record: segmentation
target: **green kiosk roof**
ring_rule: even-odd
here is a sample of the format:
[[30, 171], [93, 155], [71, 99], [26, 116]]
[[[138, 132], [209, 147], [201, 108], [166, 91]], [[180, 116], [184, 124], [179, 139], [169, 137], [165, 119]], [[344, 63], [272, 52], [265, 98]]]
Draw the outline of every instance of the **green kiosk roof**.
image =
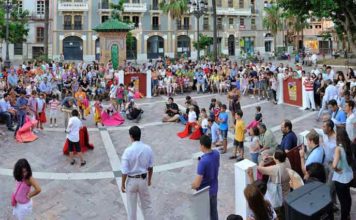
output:
[[94, 28], [93, 29], [94, 31], [99, 32], [114, 32], [125, 31], [129, 31], [133, 29], [133, 27], [129, 24], [122, 22], [116, 19], [108, 19], [108, 20]]

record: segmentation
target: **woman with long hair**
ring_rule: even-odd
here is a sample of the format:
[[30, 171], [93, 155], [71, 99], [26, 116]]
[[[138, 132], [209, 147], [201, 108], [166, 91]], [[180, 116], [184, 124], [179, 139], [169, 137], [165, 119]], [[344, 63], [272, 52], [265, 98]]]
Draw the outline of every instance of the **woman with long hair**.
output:
[[350, 191], [350, 183], [353, 179], [353, 172], [351, 166], [353, 158], [351, 147], [351, 142], [346, 131], [346, 129], [342, 128], [337, 128], [337, 135], [336, 139], [337, 145], [335, 149], [334, 157], [332, 167], [334, 170], [332, 180], [334, 181], [336, 193], [340, 202], [341, 210], [341, 220], [346, 220], [350, 219], [350, 214], [352, 202]]
[[[12, 195], [13, 214], [18, 220], [22, 220], [26, 218], [26, 216], [31, 215], [32, 211], [32, 198], [40, 193], [41, 189], [38, 183], [32, 176], [32, 171], [30, 165], [26, 159], [21, 159], [16, 162], [13, 172], [13, 175], [16, 181], [16, 185], [15, 190]], [[31, 189], [33, 186], [34, 190], [32, 192]]]
[[277, 219], [277, 216], [272, 207], [270, 203], [264, 199], [264, 197], [260, 190], [253, 184], [248, 184], [244, 190], [244, 192], [245, 198], [251, 211], [251, 212], [247, 218], [247, 220], [273, 220]]

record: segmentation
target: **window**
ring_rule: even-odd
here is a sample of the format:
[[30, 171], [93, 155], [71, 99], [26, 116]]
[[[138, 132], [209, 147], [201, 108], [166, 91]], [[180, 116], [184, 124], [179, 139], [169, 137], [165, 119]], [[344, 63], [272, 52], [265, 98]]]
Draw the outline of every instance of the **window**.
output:
[[140, 0], [132, 0], [132, 3], [140, 3]]
[[37, 27], [36, 30], [36, 40], [39, 44], [40, 43], [44, 42], [44, 28], [42, 27]]
[[228, 0], [228, 7], [231, 8], [233, 7], [233, 0]]
[[133, 24], [134, 23], [136, 28], [139, 27], [139, 16], [133, 16], [132, 19]]
[[153, 10], [159, 10], [159, 1], [157, 0], [153, 0], [152, 3], [152, 7], [151, 5], [152, 9]]
[[15, 43], [14, 46], [14, 55], [22, 55], [23, 53], [23, 44], [21, 43]]
[[234, 21], [234, 18], [229, 18], [229, 25], [233, 25]]
[[64, 15], [64, 30], [69, 30], [73, 29], [71, 28], [72, 24], [72, 16], [70, 15]]
[[101, 9], [109, 9], [109, 0], [101, 0]]
[[183, 23], [185, 31], [186, 30], [188, 30], [190, 25], [190, 18], [188, 17], [184, 17]]
[[176, 21], [177, 29], [180, 30], [181, 28], [182, 20], [179, 18], [177, 18]]
[[222, 27], [222, 17], [218, 17], [217, 19], [217, 23], [218, 29], [220, 29], [221, 31]]
[[32, 58], [34, 59], [38, 58], [38, 57], [43, 55], [44, 53], [44, 48], [42, 47], [32, 47]]
[[40, 15], [44, 15], [45, 9], [45, 2], [42, 0], [37, 0], [37, 14]]
[[245, 23], [244, 18], [240, 18], [240, 27], [246, 26], [245, 25]]
[[75, 15], [74, 18], [74, 29], [77, 30], [81, 30], [82, 28], [82, 16], [80, 15]]
[[244, 0], [239, 0], [239, 8], [244, 8]]
[[216, 5], [218, 7], [222, 7], [222, 0], [217, 0]]
[[272, 41], [265, 41], [265, 52], [271, 52], [272, 45]]
[[130, 17], [128, 16], [123, 16], [123, 21], [127, 23], [130, 22]]
[[153, 16], [152, 19], [152, 29], [155, 30], [159, 30], [159, 17], [157, 16]]
[[109, 17], [109, 16], [106, 15], [101, 17], [101, 22], [103, 23], [110, 18]]
[[209, 17], [204, 17], [203, 22], [203, 26], [204, 30], [208, 30], [209, 28]]

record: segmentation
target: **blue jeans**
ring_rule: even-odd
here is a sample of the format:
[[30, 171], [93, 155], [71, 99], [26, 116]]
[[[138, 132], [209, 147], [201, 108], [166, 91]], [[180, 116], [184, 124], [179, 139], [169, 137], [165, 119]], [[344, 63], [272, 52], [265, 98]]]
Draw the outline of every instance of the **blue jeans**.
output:
[[19, 129], [20, 128], [22, 127], [25, 122], [25, 120], [26, 114], [22, 113], [19, 113], [18, 116], [18, 121], [17, 126], [15, 131], [15, 135], [16, 133]]
[[259, 153], [250, 153], [251, 159], [254, 163], [258, 164], [258, 159]]
[[218, 219], [217, 203], [217, 195], [213, 196], [210, 196], [210, 220], [218, 220], [219, 218]]
[[181, 115], [179, 116], [180, 122], [184, 125], [186, 125], [187, 121], [184, 116], [185, 115]]

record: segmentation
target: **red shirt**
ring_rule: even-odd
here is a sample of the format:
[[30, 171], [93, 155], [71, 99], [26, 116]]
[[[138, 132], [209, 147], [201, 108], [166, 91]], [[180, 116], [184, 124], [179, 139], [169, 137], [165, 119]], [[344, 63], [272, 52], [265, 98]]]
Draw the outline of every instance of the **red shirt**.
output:
[[311, 80], [307, 80], [307, 78], [304, 82], [305, 90], [308, 91], [313, 91], [313, 87], [314, 81], [310, 79]]

